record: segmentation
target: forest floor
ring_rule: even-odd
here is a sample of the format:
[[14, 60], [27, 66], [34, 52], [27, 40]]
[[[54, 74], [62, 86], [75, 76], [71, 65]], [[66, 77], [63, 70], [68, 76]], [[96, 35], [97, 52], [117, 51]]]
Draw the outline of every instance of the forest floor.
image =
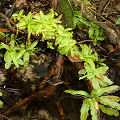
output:
[[[67, 57], [57, 53], [56, 51], [48, 49], [45, 44], [39, 43], [42, 50], [37, 53], [37, 59], [31, 59], [30, 64], [25, 68], [14, 69], [12, 66], [8, 71], [4, 67], [4, 61], [1, 53], [5, 51], [0, 51], [0, 89], [4, 95], [0, 97], [4, 104], [3, 108], [0, 108], [0, 120], [80, 120], [80, 109], [84, 98], [81, 96], [75, 96], [64, 93], [65, 89], [73, 89], [78, 90], [76, 89], [88, 90], [87, 84], [83, 81], [79, 81], [79, 77], [78, 72], [83, 66], [83, 64], [78, 62], [72, 62], [71, 58], [67, 58]], [[86, 43], [91, 45], [96, 52], [98, 53], [101, 58], [106, 58], [105, 62], [109, 67], [108, 74], [109, 78], [113, 80], [115, 84], [120, 85], [120, 40], [120, 25], [116, 25], [116, 21], [119, 16], [120, 18], [120, 0], [94, 0], [98, 20], [99, 19], [104, 19], [104, 21], [97, 24], [104, 30], [105, 40], [101, 42], [101, 44], [94, 47], [92, 41], [86, 41]], [[26, 13], [33, 12], [38, 12], [41, 10], [47, 13], [51, 7], [54, 7], [59, 11], [59, 9], [54, 2], [54, 6], [51, 0], [6, 0], [0, 1], [0, 32], [7, 34], [15, 33], [16, 31], [15, 23], [11, 22], [12, 20], [12, 14], [18, 12], [22, 9], [24, 9]], [[74, 38], [79, 42], [84, 42], [89, 39], [87, 31], [87, 28], [80, 30], [76, 28], [73, 32]], [[101, 114], [101, 120], [120, 120], [120, 117], [113, 117]], [[18, 37], [23, 36], [23, 40], [27, 39], [27, 35], [26, 31], [19, 33]], [[0, 38], [0, 42], [8, 42], [3, 39]], [[56, 68], [60, 69], [58, 73], [56, 73]], [[33, 39], [38, 39], [38, 37], [32, 36]], [[88, 120], [91, 120], [91, 116], [89, 114]], [[120, 96], [120, 92], [117, 92], [116, 95]], [[56, 78], [56, 82], [52, 81]]]

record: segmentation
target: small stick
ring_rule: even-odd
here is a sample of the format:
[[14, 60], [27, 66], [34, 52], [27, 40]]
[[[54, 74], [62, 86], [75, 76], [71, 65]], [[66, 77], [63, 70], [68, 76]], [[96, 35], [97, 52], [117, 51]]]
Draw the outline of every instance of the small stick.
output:
[[9, 18], [2, 13], [0, 11], [0, 17], [2, 17], [6, 22], [11, 31], [14, 33], [16, 30], [14, 29], [13, 28], [10, 23]]
[[[78, 44], [81, 44], [87, 42], [94, 42], [94, 40], [86, 40], [78, 42]], [[107, 53], [107, 51], [97, 43], [95, 44], [101, 49]]]
[[9, 118], [2, 114], [0, 114], [0, 116], [1, 116], [6, 119], [9, 120], [13, 120]]

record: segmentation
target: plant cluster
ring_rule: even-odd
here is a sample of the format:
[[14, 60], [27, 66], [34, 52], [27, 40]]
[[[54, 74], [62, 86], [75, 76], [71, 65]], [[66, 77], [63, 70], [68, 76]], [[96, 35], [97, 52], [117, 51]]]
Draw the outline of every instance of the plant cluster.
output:
[[[11, 37], [9, 45], [6, 44], [2, 42], [0, 45], [0, 49], [6, 49], [6, 51], [4, 55], [5, 67], [5, 69], [9, 69], [12, 64], [13, 64], [17, 67], [15, 68], [19, 68], [20, 65], [24, 65], [25, 68], [27, 66], [29, 62], [30, 54], [32, 54], [34, 50], [36, 45], [37, 45], [38, 41], [34, 41], [31, 45], [26, 45], [23, 43], [19, 45], [17, 43], [15, 38], [14, 40], [14, 34], [11, 34]], [[0, 34], [4, 37], [6, 36], [4, 33]]]
[[33, 15], [30, 11], [28, 15], [23, 15], [23, 10], [22, 10], [17, 14], [18, 13], [13, 14], [13, 16], [14, 20], [20, 22], [17, 25], [18, 29], [27, 29], [28, 33], [28, 39], [30, 44], [30, 38], [31, 34], [35, 35], [39, 35], [42, 34], [42, 41], [48, 40], [48, 47], [54, 49], [53, 45], [54, 44], [50, 41], [51, 39], [54, 40], [55, 44], [54, 45], [59, 47], [58, 48], [58, 49], [61, 54], [71, 54], [73, 55], [75, 50], [77, 49], [75, 45], [76, 43], [76, 42], [72, 37], [72, 32], [69, 32], [73, 29], [69, 28], [67, 28], [65, 29], [61, 24], [60, 26], [61, 20], [60, 22], [61, 16], [60, 16], [56, 18], [54, 17], [58, 14], [51, 9], [49, 14], [46, 15], [41, 11], [38, 13], [34, 15]]
[[78, 54], [80, 55], [78, 55], [81, 60], [86, 62], [84, 62], [84, 67], [85, 69], [80, 70], [79, 73], [81, 75], [85, 75], [81, 77], [80, 76], [79, 80], [86, 78], [91, 81], [94, 89], [98, 89], [102, 87], [106, 87], [105, 86], [113, 84], [113, 82], [104, 74], [107, 72], [108, 68], [102, 61], [101, 63], [99, 59], [99, 63], [96, 65], [95, 66], [95, 61], [98, 61], [98, 57], [97, 53], [93, 53], [92, 49], [85, 44], [84, 45], [80, 45], [80, 46], [82, 49], [82, 51]]
[[89, 27], [89, 31], [88, 32], [90, 39], [94, 40], [95, 42], [95, 43], [99, 41], [103, 41], [104, 40], [104, 36], [103, 31], [99, 26], [89, 21], [82, 16], [81, 11], [74, 11], [73, 24], [74, 28], [79, 27], [77, 28], [82, 29], [82, 25], [86, 25], [84, 26]]
[[[81, 90], [77, 91], [73, 90], [65, 90], [66, 93], [71, 93], [73, 95], [81, 95], [85, 97], [85, 100], [84, 98], [83, 103], [81, 109], [81, 117], [80, 115], [81, 120], [86, 120], [88, 116], [88, 113], [89, 109], [90, 109], [92, 117], [92, 120], [97, 120], [98, 118], [98, 112], [99, 108], [103, 113], [105, 113], [109, 115], [119, 116], [119, 112], [116, 110], [120, 110], [120, 104], [118, 103], [120, 100], [120, 98], [118, 96], [108, 95], [103, 95], [106, 93], [112, 93], [114, 91], [119, 90], [119, 86], [115, 85], [112, 86], [103, 88], [96, 89], [98, 90], [93, 89], [89, 95], [87, 92]], [[107, 106], [109, 107], [106, 107]]]

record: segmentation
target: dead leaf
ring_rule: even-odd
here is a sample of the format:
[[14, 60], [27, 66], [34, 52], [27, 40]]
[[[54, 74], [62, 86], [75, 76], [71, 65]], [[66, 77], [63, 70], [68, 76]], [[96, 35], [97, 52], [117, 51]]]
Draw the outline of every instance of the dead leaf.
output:
[[4, 28], [0, 28], [0, 32], [11, 32], [9, 30]]
[[75, 53], [73, 56], [69, 55], [67, 56], [71, 62], [82, 62], [82, 61]]
[[15, 7], [19, 7], [23, 2], [24, 4], [25, 0], [16, 0], [15, 5], [17, 6]]

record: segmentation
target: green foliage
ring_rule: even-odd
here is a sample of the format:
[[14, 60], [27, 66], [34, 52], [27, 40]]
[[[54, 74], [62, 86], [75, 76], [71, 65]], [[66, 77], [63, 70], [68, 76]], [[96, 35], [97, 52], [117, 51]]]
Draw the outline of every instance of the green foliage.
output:
[[[118, 102], [120, 99], [118, 96], [105, 96], [105, 94], [107, 94], [111, 93], [120, 89], [119, 86], [115, 85], [112, 86], [103, 88], [99, 88], [98, 90], [93, 89], [90, 94], [90, 96], [87, 92], [79, 90], [78, 91], [74, 90], [65, 90], [66, 93], [69, 93], [73, 95], [81, 95], [85, 96], [85, 100], [84, 98], [83, 103], [81, 109], [81, 120], [86, 120], [87, 118], [89, 109], [90, 109], [92, 117], [92, 120], [97, 120], [98, 118], [98, 111], [99, 109], [103, 112], [109, 115], [119, 116], [119, 112], [116, 110], [120, 110], [120, 104]], [[112, 108], [105, 107], [107, 106], [106, 105], [110, 107]], [[103, 106], [104, 104], [105, 106]]]
[[102, 29], [99, 29], [101, 28], [97, 25], [89, 21], [87, 21], [83, 16], [82, 18], [81, 11], [74, 11], [73, 24], [75, 29], [77, 27], [80, 29], [82, 29], [82, 25], [84, 25], [88, 27], [89, 27], [89, 31], [88, 32], [90, 39], [95, 40], [95, 42], [102, 41], [104, 40], [104, 35]]
[[116, 24], [120, 24], [120, 17], [119, 17], [116, 22]]
[[[86, 45], [80, 45], [81, 51], [79, 49], [76, 45], [76, 40], [73, 40], [73, 32], [71, 32], [72, 28], [67, 28], [65, 29], [61, 24], [61, 16], [58, 16], [56, 12], [55, 12], [51, 9], [49, 14], [45, 14], [41, 11], [36, 14], [32, 14], [30, 11], [27, 16], [23, 15], [23, 10], [18, 13], [13, 15], [15, 21], [18, 21], [17, 28], [20, 29], [24, 29], [28, 31], [28, 39], [30, 39], [31, 34], [36, 35], [42, 35], [42, 40], [40, 41], [47, 41], [48, 48], [53, 49], [57, 48], [58, 52], [62, 54], [74, 56], [72, 55], [76, 54], [83, 62], [84, 60], [84, 69], [80, 70], [79, 73], [81, 75], [80, 79], [86, 78], [92, 82], [92, 85], [94, 89], [92, 90], [90, 95], [86, 92], [81, 90], [77, 91], [73, 90], [67, 90], [64, 92], [69, 93], [70, 93], [74, 95], [80, 95], [85, 96], [86, 99], [83, 102], [83, 104], [81, 110], [81, 120], [86, 120], [88, 115], [88, 111], [91, 110], [92, 120], [97, 120], [98, 116], [98, 110], [100, 109], [105, 113], [109, 115], [113, 115], [118, 116], [119, 114], [117, 110], [114, 109], [116, 109], [120, 110], [120, 105], [118, 102], [120, 98], [116, 96], [104, 96], [104, 94], [109, 93], [110, 93], [119, 89], [119, 87], [114, 85], [115, 86], [106, 87], [114, 83], [105, 75], [108, 69], [108, 67], [104, 64], [102, 59], [98, 59], [98, 55], [97, 53], [92, 51], [91, 47], [89, 47]], [[7, 45], [2, 43], [0, 47], [6, 49], [7, 51], [5, 56], [4, 57], [5, 61], [8, 65], [7, 68], [9, 68], [12, 62], [17, 67], [19, 67], [19, 65], [23, 65], [26, 60], [28, 65], [29, 57], [29, 51], [31, 51], [36, 46], [37, 42], [37, 41], [34, 42], [30, 45], [24, 46], [24, 44], [20, 45], [16, 45], [14, 40], [12, 41], [11, 41], [9, 46]], [[74, 19], [73, 22], [75, 27], [77, 26], [81, 29], [82, 25], [89, 27], [89, 37], [94, 40], [95, 40], [95, 44], [97, 41], [101, 41], [104, 39], [103, 35], [103, 31], [97, 25], [90, 22], [83, 18], [80, 11], [76, 11], [74, 15]], [[96, 107], [97, 103], [101, 104], [100, 107]], [[107, 105], [112, 108], [108, 108], [102, 105]]]
[[[3, 106], [3, 103], [0, 99], [0, 108], [4, 107]], [[1, 97], [3, 95], [1, 91], [0, 94]]]
[[22, 10], [17, 14], [18, 13], [13, 14], [14, 21], [15, 20], [19, 21], [19, 23], [17, 25], [18, 28], [21, 29], [25, 29], [27, 28], [28, 33], [28, 37], [30, 37], [31, 33], [37, 35], [42, 34], [43, 36], [43, 40], [50, 39], [54, 39], [56, 33], [57, 25], [57, 24], [61, 23], [60, 18], [61, 20], [61, 16], [57, 17], [59, 18], [54, 18], [57, 13], [55, 13], [52, 9], [49, 14], [46, 15], [45, 16], [41, 10], [38, 14], [33, 15], [31, 12], [27, 13], [29, 14], [25, 16], [24, 14], [23, 16], [23, 10]]
[[96, 66], [94, 62], [97, 61], [98, 61], [98, 57], [97, 53], [93, 53], [92, 49], [86, 45], [80, 45], [80, 46], [82, 49], [81, 53], [80, 51], [78, 55], [79, 56], [81, 60], [85, 61], [84, 63], [84, 67], [85, 69], [80, 70], [79, 73], [81, 75], [85, 75], [81, 77], [80, 76], [79, 80], [86, 78], [91, 81], [94, 88], [95, 89], [99, 89], [100, 87], [104, 87], [104, 86], [113, 84], [113, 83], [108, 77], [104, 75], [108, 69], [108, 67], [104, 64], [100, 62], [97, 66]]
[[66, 55], [71, 54], [73, 56], [74, 55], [74, 51], [77, 50], [77, 47], [75, 46], [76, 42], [77, 41], [73, 40], [72, 36], [73, 38], [72, 32], [68, 32], [73, 29], [69, 28], [63, 29], [65, 28], [61, 25], [58, 25], [58, 31], [57, 29], [58, 33], [56, 37], [55, 44], [57, 47], [58, 45], [58, 51], [62, 54], [68, 54]]
[[61, 24], [60, 26], [61, 20], [60, 22], [61, 16], [54, 18], [58, 14], [51, 9], [49, 14], [45, 15], [44, 14], [41, 10], [40, 13], [34, 15], [30, 12], [27, 16], [23, 15], [23, 12], [20, 12], [24, 10], [21, 10], [17, 15], [16, 13], [14, 14], [13, 15], [14, 20], [18, 20], [20, 22], [17, 25], [18, 28], [21, 29], [27, 29], [28, 33], [28, 37], [30, 40], [30, 36], [31, 34], [38, 35], [42, 34], [42, 41], [46, 40], [50, 41], [47, 43], [48, 45], [49, 48], [54, 49], [54, 45], [50, 42], [51, 39], [55, 39], [56, 38], [55, 42], [55, 46], [58, 46], [58, 50], [61, 54], [65, 54], [67, 55], [69, 54], [74, 55], [74, 54], [77, 49], [76, 45], [75, 47], [76, 41], [71, 37], [73, 37], [72, 32], [69, 32], [73, 29], [69, 28], [67, 28], [65, 29]]
[[117, 117], [118, 115], [119, 117], [119, 112], [117, 110], [110, 108], [108, 108], [102, 105], [99, 105], [101, 111], [106, 114], [113, 116], [113, 115]]
[[80, 120], [86, 120], [88, 116], [89, 106], [90, 108], [90, 104], [89, 101], [90, 103], [89, 99], [85, 99], [84, 101], [83, 99], [83, 103], [81, 109], [81, 113]]
[[77, 95], [75, 94], [80, 95], [82, 95], [87, 97], [91, 96], [85, 91], [79, 90], [80, 91], [70, 90], [65, 90], [66, 93], [71, 93], [73, 95]]
[[95, 103], [97, 103], [95, 99], [93, 98], [91, 99], [89, 99], [90, 109], [92, 117], [92, 120], [98, 120], [98, 112], [95, 106]]
[[23, 43], [19, 45], [17, 44], [15, 43], [17, 43], [15, 39], [12, 37], [15, 35], [11, 34], [11, 39], [9, 45], [6, 44], [2, 42], [0, 45], [0, 49], [6, 49], [6, 51], [4, 55], [5, 67], [5, 69], [9, 69], [12, 64], [13, 64], [17, 67], [15, 68], [19, 68], [20, 65], [24, 65], [25, 68], [28, 64], [29, 62], [30, 53], [33, 51], [34, 51], [36, 44], [37, 46], [38, 41], [34, 41], [31, 45], [26, 45], [26, 47]]

